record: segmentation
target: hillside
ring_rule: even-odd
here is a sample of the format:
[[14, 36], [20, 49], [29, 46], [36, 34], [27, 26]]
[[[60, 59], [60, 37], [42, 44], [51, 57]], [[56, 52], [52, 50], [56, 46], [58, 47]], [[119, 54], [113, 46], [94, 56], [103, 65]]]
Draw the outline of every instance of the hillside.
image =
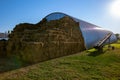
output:
[[96, 51], [93, 49], [76, 54], [59, 58], [47, 61], [33, 65], [21, 68], [21, 69], [14, 70], [9, 72], [1, 73], [0, 76], [0, 80], [7, 80], [11, 79], [18, 80], [119, 80], [120, 78], [120, 46], [120, 42], [113, 44], [116, 48], [115, 50], [107, 50], [107, 47], [104, 48], [104, 52], [102, 53], [100, 53]]
[[7, 34], [4, 33], [0, 33], [0, 38], [7, 38]]
[[3, 38], [4, 37], [4, 33], [0, 33], [0, 38]]

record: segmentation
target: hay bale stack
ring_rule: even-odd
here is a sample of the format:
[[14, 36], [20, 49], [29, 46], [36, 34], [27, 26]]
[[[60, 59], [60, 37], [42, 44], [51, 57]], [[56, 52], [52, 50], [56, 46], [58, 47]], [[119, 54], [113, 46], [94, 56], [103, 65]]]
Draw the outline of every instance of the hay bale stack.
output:
[[3, 39], [1, 40], [0, 41], [0, 57], [2, 58], [6, 56], [6, 49], [7, 41]]
[[79, 23], [74, 21], [73, 19], [67, 16], [64, 17], [58, 20], [54, 20], [48, 21], [44, 18], [42, 21], [36, 24], [28, 24], [26, 23], [17, 25], [14, 29], [12, 33], [8, 36], [10, 36], [10, 38], [8, 42], [7, 50], [8, 56], [15, 55], [15, 56], [19, 56], [19, 58], [26, 62], [30, 62], [32, 63], [36, 62], [41, 61], [52, 59], [58, 57], [59, 57], [76, 53], [85, 50], [84, 41], [81, 31], [79, 27]]

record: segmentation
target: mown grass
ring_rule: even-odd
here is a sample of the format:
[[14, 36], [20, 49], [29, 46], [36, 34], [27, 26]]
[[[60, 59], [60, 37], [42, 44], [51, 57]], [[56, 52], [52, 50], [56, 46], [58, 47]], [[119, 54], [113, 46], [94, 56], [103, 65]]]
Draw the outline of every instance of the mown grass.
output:
[[19, 69], [4, 73], [1, 73], [0, 76], [0, 80], [120, 80], [120, 44], [118, 43], [114, 43], [116, 44], [111, 44], [115, 46], [115, 50], [110, 50], [105, 49], [102, 54], [98, 52], [93, 49], [76, 54], [59, 58], [47, 61], [33, 65]]

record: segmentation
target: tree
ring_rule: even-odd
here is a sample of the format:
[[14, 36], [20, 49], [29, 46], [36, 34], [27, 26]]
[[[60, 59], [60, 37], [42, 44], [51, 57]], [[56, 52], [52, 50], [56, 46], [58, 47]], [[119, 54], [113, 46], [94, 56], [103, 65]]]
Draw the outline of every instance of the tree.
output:
[[118, 40], [119, 38], [120, 40], [120, 34], [116, 33], [118, 34], [115, 34]]

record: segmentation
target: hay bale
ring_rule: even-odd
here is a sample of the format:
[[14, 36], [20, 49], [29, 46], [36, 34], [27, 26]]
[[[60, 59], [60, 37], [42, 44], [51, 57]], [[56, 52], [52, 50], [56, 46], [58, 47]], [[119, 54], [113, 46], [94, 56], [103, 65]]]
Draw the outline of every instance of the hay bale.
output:
[[0, 40], [0, 57], [2, 57], [2, 58], [6, 56], [6, 49], [7, 41], [3, 39], [4, 40]]
[[10, 38], [8, 42], [7, 50], [8, 56], [13, 55], [19, 56], [21, 60], [26, 61], [24, 62], [29, 62], [33, 63], [35, 62], [47, 60], [52, 59], [58, 57], [59, 57], [76, 53], [85, 50], [84, 41], [81, 31], [79, 27], [79, 23], [76, 22], [71, 18], [67, 16], [64, 17], [58, 20], [54, 20], [48, 21], [45, 19], [44, 19], [40, 22], [36, 24], [21, 24], [16, 26], [13, 31], [10, 35]]

